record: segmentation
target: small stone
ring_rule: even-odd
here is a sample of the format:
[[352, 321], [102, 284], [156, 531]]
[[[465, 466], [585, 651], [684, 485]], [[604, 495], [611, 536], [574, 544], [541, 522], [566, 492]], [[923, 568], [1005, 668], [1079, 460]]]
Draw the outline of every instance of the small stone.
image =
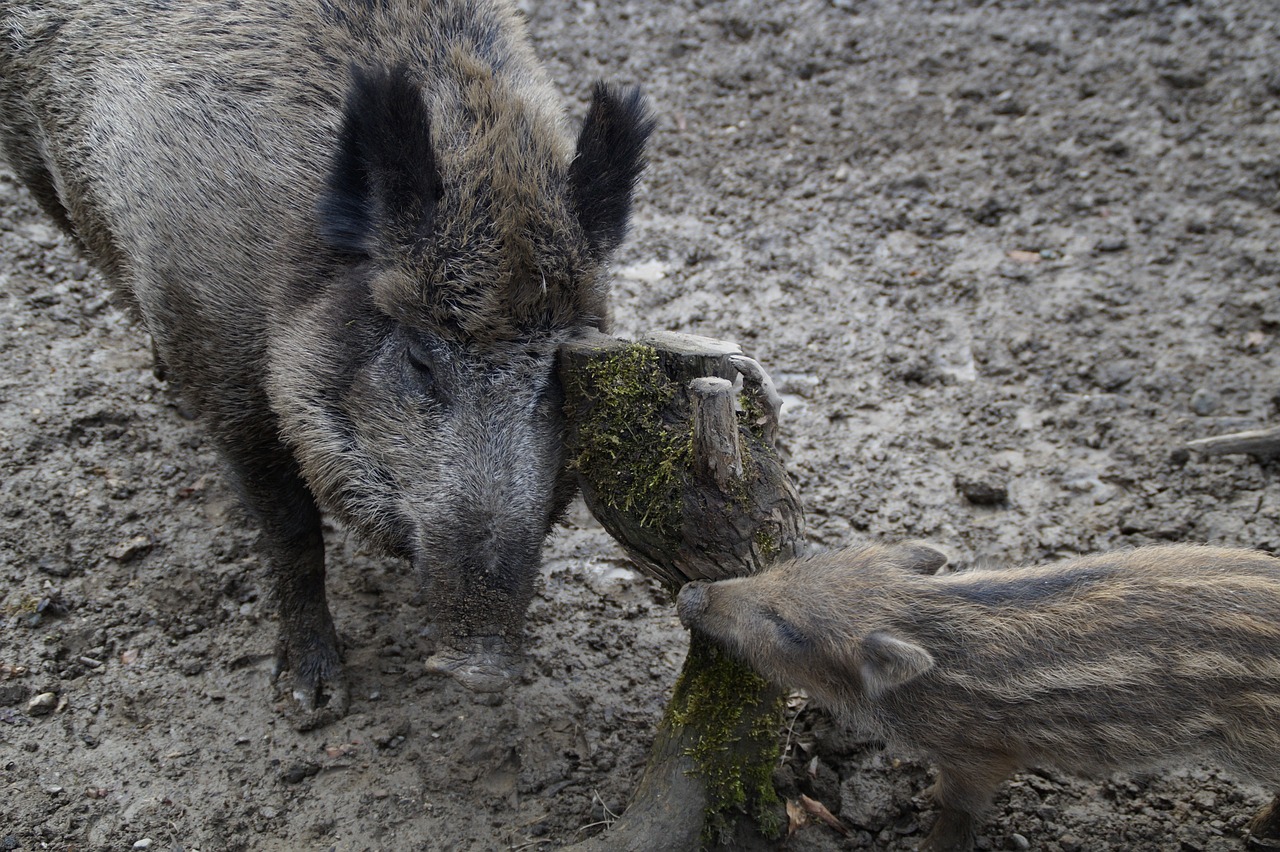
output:
[[293, 784], [299, 783], [309, 777], [316, 775], [319, 771], [320, 767], [316, 764], [307, 762], [294, 764], [284, 771], [281, 776], [282, 780], [286, 783]]
[[976, 476], [964, 473], [960, 473], [955, 475], [955, 484], [957, 489], [972, 505], [989, 506], [1004, 505], [1008, 500], [1008, 486], [989, 475], [983, 476]]
[[1139, 364], [1131, 359], [1120, 359], [1106, 362], [1099, 366], [1094, 376], [1095, 383], [1103, 389], [1110, 392], [1118, 391], [1133, 380], [1139, 374]]
[[66, 561], [50, 555], [45, 555], [38, 560], [36, 564], [37, 570], [41, 572], [55, 577], [64, 578], [71, 574], [72, 567]]
[[58, 698], [55, 692], [46, 692], [35, 696], [27, 703], [27, 714], [31, 716], [43, 716], [52, 713], [58, 703]]
[[1069, 833], [1060, 836], [1058, 842], [1064, 852], [1081, 852], [1082, 848], [1082, 841], [1077, 837]]
[[1011, 835], [1010, 839], [1016, 850], [1026, 850], [1030, 849], [1030, 842], [1026, 837], [1018, 833], [1015, 833]]
[[1206, 416], [1210, 415], [1217, 410], [1220, 404], [1220, 397], [1212, 391], [1205, 388], [1195, 390], [1190, 401], [1190, 406], [1193, 412], [1200, 416]]
[[20, 684], [6, 684], [0, 686], [0, 706], [11, 706], [16, 705], [26, 700], [28, 696], [28, 688]]
[[263, 806], [259, 812], [262, 817], [269, 820], [276, 818], [278, 812], [276, 808], [269, 806]]
[[144, 838], [135, 842], [132, 848], [137, 849], [146, 849], [150, 848], [154, 841], [150, 838]]
[[148, 535], [138, 535], [118, 543], [106, 551], [106, 556], [111, 559], [122, 563], [130, 561], [146, 554], [153, 548], [153, 543]]
[[1126, 239], [1120, 237], [1104, 239], [1096, 243], [1095, 250], [1100, 253], [1112, 253], [1122, 251], [1128, 249], [1128, 243]]

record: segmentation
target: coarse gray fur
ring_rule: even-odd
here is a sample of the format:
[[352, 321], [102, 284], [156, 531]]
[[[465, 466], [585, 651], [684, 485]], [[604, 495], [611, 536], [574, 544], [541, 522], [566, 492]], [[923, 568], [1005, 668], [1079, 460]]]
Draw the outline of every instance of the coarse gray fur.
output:
[[202, 416], [263, 530], [262, 549], [275, 574], [281, 619], [279, 663], [293, 672], [293, 694], [312, 723], [346, 711], [347, 700], [334, 627], [325, 601], [320, 506], [382, 548], [413, 560], [429, 589], [444, 630], [441, 650], [428, 664], [477, 690], [502, 688], [518, 668], [520, 638], [545, 536], [573, 492], [561, 457], [562, 414], [552, 368], [556, 347], [579, 329], [606, 325], [607, 260], [623, 235], [652, 120], [638, 92], [599, 84], [575, 148], [551, 82], [530, 49], [522, 17], [507, 0], [0, 0], [0, 141], [10, 162], [44, 209], [69, 232], [140, 316], [152, 336], [159, 364]]
[[[1280, 792], [1280, 559], [1256, 551], [1187, 545], [1160, 546], [1085, 557], [1042, 566], [971, 570], [934, 576], [947, 558], [922, 544], [852, 548], [783, 563], [758, 576], [685, 586], [678, 598], [679, 613], [686, 626], [706, 633], [775, 682], [801, 688], [854, 726], [899, 748], [925, 754], [939, 765], [933, 793], [941, 812], [924, 848], [965, 851], [974, 845], [974, 826], [999, 783], [1020, 767], [1047, 766], [1084, 774], [1151, 769], [1201, 760], [1218, 764]], [[1254, 836], [1275, 837], [1280, 819], [1273, 804], [1253, 822]]]

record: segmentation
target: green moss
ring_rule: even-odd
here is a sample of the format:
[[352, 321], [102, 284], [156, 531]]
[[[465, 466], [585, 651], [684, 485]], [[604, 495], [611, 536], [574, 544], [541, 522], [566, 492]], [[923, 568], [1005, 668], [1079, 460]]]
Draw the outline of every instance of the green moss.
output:
[[780, 547], [776, 536], [768, 526], [761, 526], [755, 531], [754, 542], [759, 551], [763, 564], [771, 564], [780, 551]]
[[783, 828], [771, 775], [781, 754], [778, 733], [782, 724], [784, 705], [782, 695], [748, 667], [730, 657], [703, 637], [692, 635], [689, 656], [668, 709], [670, 720], [696, 736], [696, 743], [687, 750], [704, 779], [709, 800], [702, 839], [707, 847], [727, 843], [735, 814], [750, 814], [766, 836], [776, 837]]
[[663, 414], [677, 391], [660, 367], [656, 350], [640, 344], [630, 344], [609, 357], [589, 365], [584, 372], [593, 392], [589, 394], [569, 392], [571, 396], [590, 397], [596, 402], [588, 414], [578, 422], [578, 452], [573, 462], [601, 503], [614, 511], [639, 518], [639, 525], [654, 528], [664, 539], [677, 539], [681, 517], [681, 487], [692, 458], [692, 436], [688, 428], [678, 428], [664, 421]]

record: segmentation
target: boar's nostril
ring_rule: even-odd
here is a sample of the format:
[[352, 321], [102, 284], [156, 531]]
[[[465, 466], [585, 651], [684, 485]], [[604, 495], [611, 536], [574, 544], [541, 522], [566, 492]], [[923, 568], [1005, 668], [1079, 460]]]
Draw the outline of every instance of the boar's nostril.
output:
[[677, 598], [677, 611], [682, 625], [689, 629], [693, 628], [708, 606], [706, 582], [696, 581], [686, 584], [680, 591]]

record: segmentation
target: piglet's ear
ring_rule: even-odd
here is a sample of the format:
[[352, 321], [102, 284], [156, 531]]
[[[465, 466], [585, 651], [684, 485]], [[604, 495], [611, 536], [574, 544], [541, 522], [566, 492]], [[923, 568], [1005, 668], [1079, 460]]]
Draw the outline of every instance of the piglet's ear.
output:
[[373, 256], [380, 247], [391, 248], [428, 232], [443, 187], [432, 145], [429, 115], [420, 88], [406, 68], [368, 69], [356, 67], [344, 109], [344, 118], [326, 190], [320, 205], [321, 235], [336, 251], [357, 256]]
[[876, 631], [863, 638], [861, 647], [863, 660], [861, 670], [864, 690], [869, 698], [877, 698], [886, 692], [910, 681], [930, 670], [934, 664], [932, 656], [922, 647], [895, 637], [883, 631]]
[[901, 567], [914, 573], [932, 575], [948, 563], [949, 558], [945, 553], [922, 541], [910, 541], [897, 545], [894, 549], [894, 556]]
[[645, 164], [644, 147], [656, 123], [646, 100], [637, 87], [625, 87], [599, 82], [594, 89], [592, 103], [579, 135], [576, 154], [569, 170], [570, 192], [579, 219], [594, 253], [603, 258], [621, 243], [627, 230], [634, 189]]

